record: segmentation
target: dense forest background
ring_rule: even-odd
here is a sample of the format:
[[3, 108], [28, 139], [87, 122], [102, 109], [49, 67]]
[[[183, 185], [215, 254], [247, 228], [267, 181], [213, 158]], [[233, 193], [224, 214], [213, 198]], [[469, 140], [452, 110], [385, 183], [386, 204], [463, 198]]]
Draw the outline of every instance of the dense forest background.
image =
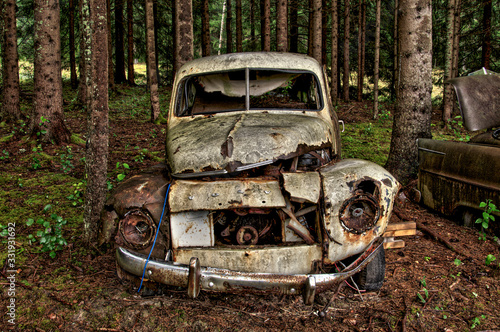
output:
[[[459, 28], [455, 33], [459, 35], [458, 76], [465, 75], [482, 67], [500, 72], [500, 26], [499, 3], [488, 0], [462, 0], [457, 14], [460, 19]], [[243, 1], [214, 0], [207, 1], [209, 18], [210, 54], [235, 52], [240, 49], [245, 52], [262, 50], [263, 11], [264, 1], [249, 0]], [[111, 49], [116, 81], [124, 79], [118, 73], [125, 73], [125, 65], [128, 60], [128, 45], [133, 44], [133, 62], [146, 62], [145, 1], [109, 0]], [[345, 2], [350, 6], [349, 45], [349, 62], [352, 69], [358, 70], [358, 35], [361, 31], [358, 18], [361, 9], [365, 6], [366, 20], [365, 26], [366, 32], [365, 46], [366, 52], [366, 63], [364, 69], [367, 76], [373, 76], [374, 66], [376, 11], [376, 1], [353, 0], [333, 2], [338, 4], [339, 36], [345, 36]], [[174, 73], [174, 0], [154, 0], [154, 13], [156, 51], [161, 84], [171, 84]], [[81, 24], [78, 0], [62, 0], [60, 6], [61, 61], [63, 69], [71, 69], [72, 49], [74, 49], [77, 64], [80, 57], [80, 36]], [[392, 81], [397, 37], [394, 32], [397, 1], [381, 1], [380, 40], [380, 77], [388, 82]], [[288, 51], [306, 53], [310, 52], [309, 37], [312, 1], [306, 0], [290, 0], [288, 4]], [[17, 0], [16, 7], [18, 52], [22, 67], [32, 64], [35, 56], [34, 37], [34, 0]], [[432, 0], [433, 14], [433, 69], [445, 70], [446, 51], [449, 16], [449, 0]], [[202, 57], [202, 38], [205, 31], [202, 24], [204, 12], [203, 1], [192, 1], [193, 53], [194, 58]], [[322, 47], [324, 63], [331, 64], [331, 37], [332, 15], [331, 1], [323, 0], [321, 9], [322, 15], [323, 42]], [[270, 0], [270, 51], [277, 51], [277, 0]], [[343, 62], [343, 43], [338, 44], [339, 63]], [[133, 39], [127, 38], [129, 18], [133, 28]], [[237, 28], [241, 25], [242, 41], [237, 40]], [[71, 28], [75, 28], [75, 39], [70, 38]], [[442, 77], [435, 80], [442, 84]], [[132, 16], [126, 16], [131, 8]], [[229, 22], [232, 29], [226, 29]]]

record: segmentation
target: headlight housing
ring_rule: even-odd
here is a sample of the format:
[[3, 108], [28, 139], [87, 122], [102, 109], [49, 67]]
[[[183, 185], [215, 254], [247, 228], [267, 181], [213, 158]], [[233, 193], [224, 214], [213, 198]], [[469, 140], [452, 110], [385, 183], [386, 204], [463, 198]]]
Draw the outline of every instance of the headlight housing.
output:
[[151, 217], [146, 213], [140, 210], [131, 210], [125, 214], [124, 218], [119, 222], [119, 233], [125, 244], [135, 249], [142, 249], [146, 248], [151, 244], [156, 232], [156, 227]]

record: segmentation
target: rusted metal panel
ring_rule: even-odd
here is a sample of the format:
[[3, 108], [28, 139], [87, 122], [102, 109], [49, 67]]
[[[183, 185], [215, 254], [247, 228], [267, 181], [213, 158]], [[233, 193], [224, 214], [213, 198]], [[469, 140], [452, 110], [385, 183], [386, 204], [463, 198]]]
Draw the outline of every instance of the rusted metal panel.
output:
[[447, 215], [453, 215], [460, 207], [478, 209], [480, 202], [490, 199], [498, 206], [500, 205], [500, 153], [500, 147], [480, 144], [433, 140], [427, 139], [419, 139], [419, 186], [424, 204]]
[[312, 270], [312, 262], [321, 260], [321, 247], [318, 245], [307, 245], [306, 244], [291, 246], [272, 246], [240, 248], [226, 248], [222, 247], [210, 248], [181, 248], [174, 250], [174, 262], [187, 265], [192, 257], [198, 257], [204, 266], [208, 266], [212, 267], [244, 272], [255, 272], [287, 274], [302, 273], [310, 273]]
[[320, 195], [321, 189], [321, 182], [319, 173], [315, 172], [299, 172], [295, 173], [283, 173], [284, 188], [290, 195], [290, 200], [298, 202], [309, 202], [314, 204], [318, 203]]
[[[355, 159], [346, 159], [337, 163], [323, 167], [320, 171], [323, 181], [323, 190], [325, 197], [325, 225], [330, 242], [328, 250], [328, 258], [334, 261], [341, 260], [365, 250], [370, 243], [383, 234], [387, 225], [393, 205], [394, 197], [399, 189], [399, 184], [396, 179], [383, 168], [371, 162]], [[369, 194], [375, 197], [378, 205], [378, 217], [372, 227], [361, 233], [350, 230], [341, 223], [342, 210], [353, 196], [360, 195], [361, 200], [364, 186], [370, 189]]]
[[497, 111], [500, 109], [500, 75], [472, 75], [474, 76], [459, 77], [446, 81], [454, 85], [464, 120], [464, 124], [467, 129], [473, 131], [500, 126], [500, 112]]
[[187, 211], [189, 212], [172, 213], [170, 217], [170, 222], [172, 247], [175, 248], [186, 246], [209, 247], [214, 245], [213, 223], [212, 219], [207, 211]]
[[187, 117], [173, 119], [169, 124], [166, 144], [167, 154], [173, 174], [182, 173], [193, 173], [225, 169], [229, 172], [235, 171], [238, 166], [288, 158], [307, 152], [305, 146], [310, 150], [332, 145], [334, 131], [331, 120], [327, 121], [316, 114], [311, 115], [294, 112], [279, 111], [275, 113], [269, 112], [264, 113], [251, 111], [246, 113], [234, 112], [218, 115], [210, 118], [197, 116], [193, 118]]
[[214, 210], [244, 208], [248, 207], [257, 208], [269, 207], [270, 208], [280, 208], [286, 205], [277, 180], [248, 179], [236, 180], [219, 180], [216, 181], [175, 180], [171, 187], [171, 193], [169, 196], [169, 204], [171, 212], [206, 210]]

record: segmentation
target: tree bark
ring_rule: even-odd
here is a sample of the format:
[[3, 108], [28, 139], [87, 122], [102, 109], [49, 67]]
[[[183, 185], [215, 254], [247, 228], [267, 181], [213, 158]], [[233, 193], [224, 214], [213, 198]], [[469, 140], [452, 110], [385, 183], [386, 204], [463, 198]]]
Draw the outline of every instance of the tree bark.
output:
[[70, 77], [71, 85], [72, 89], [76, 89], [78, 85], [78, 80], [76, 70], [76, 58], [75, 35], [75, 5], [74, 0], [69, 0], [69, 36], [70, 58]]
[[399, 28], [401, 60], [401, 78], [396, 110], [395, 110], [390, 152], [386, 167], [403, 184], [416, 175], [418, 168], [418, 152], [416, 140], [420, 138], [428, 138], [432, 136], [430, 130], [432, 106], [431, 102], [432, 82], [432, 11], [431, 0], [420, 1], [414, 0], [400, 0], [399, 21]]
[[344, 55], [343, 64], [344, 64], [343, 69], [343, 99], [348, 102], [349, 98], [349, 75], [350, 77], [349, 61], [350, 51], [349, 53], [350, 25], [350, 0], [344, 0], [345, 7], [344, 10], [344, 48], [343, 57]]
[[108, 122], [108, 63], [108, 53], [106, 7], [106, 0], [85, 0], [85, 5], [89, 3], [91, 10], [90, 23], [92, 27], [91, 34], [91, 67], [88, 73], [91, 79], [89, 103], [88, 107], [89, 111], [87, 137], [86, 165], [87, 185], [85, 194], [84, 215], [84, 241], [88, 244], [92, 243], [97, 237], [99, 226], [100, 214], [104, 206], [107, 190], [106, 182], [107, 178], [108, 144], [109, 135]]
[[107, 8], [107, 30], [108, 52], [108, 81], [110, 91], [115, 89], [114, 78], [113, 56], [112, 42], [111, 27], [111, 4], [110, 0], [106, 0]]
[[483, 0], [483, 31], [482, 54], [482, 67], [487, 68], [485, 69], [490, 69], [491, 53], [491, 29], [492, 7], [492, 0]]
[[308, 39], [307, 54], [312, 57], [313, 53], [313, 43], [314, 27], [313, 4], [314, 0], [309, 0], [308, 3]]
[[448, 84], [445, 82], [453, 77], [453, 64], [454, 42], [454, 37], [455, 7], [455, 0], [448, 0], [447, 32], [446, 45], [446, 54], [445, 61], [443, 94], [443, 110], [442, 119], [445, 124], [450, 120], [453, 109], [454, 99], [454, 93], [452, 84]]
[[32, 134], [37, 136], [41, 141], [48, 142], [53, 141], [57, 144], [67, 143], [70, 139], [70, 133], [64, 122], [62, 88], [61, 65], [60, 23], [59, 4], [59, 0], [36, 0], [34, 10], [35, 53], [34, 64], [34, 104], [30, 127]]
[[322, 6], [322, 0], [313, 0], [312, 8], [313, 22], [312, 26], [313, 28], [312, 39], [313, 37], [312, 44], [312, 57], [316, 59], [321, 65], [322, 63], [322, 14], [321, 10]]
[[[453, 62], [452, 66], [453, 70], [453, 77], [458, 77], [459, 75], [458, 69], [459, 55], [460, 30], [461, 24], [461, 0], [455, 0], [456, 2], [455, 18], [454, 27], [454, 43]], [[456, 97], [454, 94], [454, 99], [455, 101]], [[453, 104], [456, 106], [456, 103]]]
[[375, 48], [374, 71], [374, 95], [373, 118], [377, 120], [378, 114], [378, 98], [379, 90], [378, 86], [379, 80], [380, 56], [380, 28], [381, 6], [381, 0], [376, 0], [376, 20], [375, 43]]
[[256, 36], [255, 28], [256, 30], [256, 10], [257, 12], [256, 4], [255, 0], [251, 0], [250, 3], [250, 22], [251, 44], [251, 48], [252, 52], [257, 50]]
[[175, 44], [174, 67], [175, 72], [185, 63], [193, 59], [193, 31], [192, 0], [175, 0], [176, 3], [175, 8]]
[[261, 10], [262, 16], [261, 21], [262, 19], [261, 30], [261, 43], [262, 51], [266, 51], [267, 52], [271, 51], [271, 42], [270, 38], [271, 34], [270, 27], [270, 11], [271, 5], [270, 0], [261, 0]]
[[115, 83], [120, 84], [126, 82], [125, 69], [124, 44], [124, 17], [123, 13], [124, 9], [124, 0], [115, 0], [115, 69]]
[[328, 7], [327, 0], [322, 0], [321, 15], [321, 34], [322, 38], [321, 47], [321, 55], [322, 59], [321, 63], [324, 65], [328, 64], [327, 63], [327, 51], [328, 29]]
[[[80, 44], [79, 75], [80, 79], [79, 80], [78, 93], [77, 97], [78, 101], [81, 105], [88, 105], [88, 80], [90, 77], [88, 76], [90, 63], [91, 49], [90, 40], [90, 13], [89, 9], [88, 0], [79, 0], [80, 20]], [[85, 6], [82, 4], [86, 2]]]
[[286, 52], [288, 47], [288, 17], [287, 13], [288, 1], [286, 0], [277, 0], [277, 11], [276, 30], [276, 34], [277, 52]]
[[291, 0], [289, 1], [290, 5], [289, 11], [290, 13], [290, 34], [289, 38], [290, 42], [289, 50], [294, 53], [298, 53], [298, 0]]
[[146, 34], [147, 71], [148, 79], [148, 85], [150, 94], [151, 110], [151, 122], [155, 122], [159, 118], [160, 112], [157, 75], [156, 66], [155, 41], [154, 19], [153, 6], [153, 0], [146, 0], [145, 8]]
[[232, 29], [232, 7], [231, 0], [227, 0], [226, 9], [226, 53], [233, 53]]
[[3, 23], [2, 58], [2, 64], [3, 98], [0, 118], [13, 122], [21, 118], [20, 103], [20, 94], [19, 71], [17, 44], [16, 11], [16, 0], [7, 0], [3, 2]]
[[357, 99], [359, 102], [362, 101], [363, 90], [364, 80], [365, 54], [365, 47], [366, 25], [366, 5], [364, 0], [360, 0], [359, 9], [358, 26], [359, 24], [358, 35], [358, 84]]
[[211, 52], [210, 28], [209, 13], [209, 1], [207, 0], [203, 0], [202, 5], [202, 55], [203, 57], [210, 56]]
[[338, 30], [338, 0], [332, 0], [331, 27], [331, 83], [330, 87], [331, 91], [331, 96], [335, 105], [337, 103], [338, 93], [338, 43], [339, 39]]
[[134, 58], [134, 40], [133, 35], [134, 37], [133, 30], [133, 0], [127, 0], [127, 68], [128, 74], [127, 81], [129, 85], [134, 86], [135, 84]]
[[394, 51], [393, 64], [392, 91], [391, 89], [392, 98], [397, 99], [397, 94], [399, 83], [399, 47], [398, 24], [398, 9], [399, 5], [398, 0], [395, 0], [394, 5], [394, 29], [393, 34], [394, 38], [393, 53]]
[[241, 0], [236, 0], [236, 51], [239, 52], [243, 52], [243, 34], [242, 15], [242, 5]]

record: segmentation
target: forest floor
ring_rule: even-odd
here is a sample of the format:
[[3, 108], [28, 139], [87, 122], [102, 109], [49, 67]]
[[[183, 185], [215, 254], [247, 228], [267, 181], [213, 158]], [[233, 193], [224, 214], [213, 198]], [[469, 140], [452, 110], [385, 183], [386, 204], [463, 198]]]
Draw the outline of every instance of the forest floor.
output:
[[[65, 101], [67, 126], [74, 135], [73, 142], [66, 147], [39, 145], [24, 134], [26, 130], [24, 124], [0, 126], [0, 223], [3, 230], [10, 223], [15, 223], [15, 267], [8, 266], [6, 230], [2, 232], [0, 258], [2, 278], [0, 330], [53, 331], [206, 331], [257, 331], [272, 330], [357, 331], [476, 331], [500, 329], [500, 247], [493, 237], [480, 241], [478, 230], [464, 227], [415, 203], [405, 200], [397, 204], [391, 222], [416, 221], [454, 246], [458, 252], [452, 250], [420, 228], [415, 236], [404, 237], [405, 248], [386, 250], [386, 268], [385, 283], [379, 292], [360, 294], [348, 286], [318, 294], [313, 305], [306, 306], [300, 297], [291, 296], [211, 293], [203, 291], [197, 299], [188, 299], [185, 289], [169, 288], [160, 295], [141, 297], [116, 278], [114, 252], [111, 248], [86, 247], [82, 242], [82, 190], [84, 186], [84, 139], [86, 128], [86, 116], [83, 110], [71, 107], [69, 99]], [[139, 88], [122, 88], [110, 101], [110, 153], [109, 170], [110, 186], [116, 186], [118, 174], [133, 174], [164, 159], [165, 126], [148, 123], [147, 93]], [[391, 124], [391, 104], [382, 113], [384, 121], [371, 120], [371, 103], [350, 103], [339, 106], [338, 113], [352, 133], [367, 135], [385, 133], [384, 142], [374, 143], [387, 153]], [[62, 236], [69, 243], [52, 259], [47, 252], [41, 252], [40, 236], [44, 228], [35, 221], [41, 219], [54, 225], [59, 216], [68, 222], [62, 226]], [[365, 145], [348, 146], [359, 138], [350, 136], [348, 129], [343, 138], [347, 157], [364, 156], [373, 138], [368, 137]], [[15, 304], [15, 324], [10, 324], [7, 305]], [[499, 259], [487, 267], [484, 259], [491, 253]], [[169, 90], [163, 91], [162, 106], [167, 109]], [[23, 96], [25, 110], [29, 110], [30, 93]], [[30, 217], [36, 222], [31, 226], [26, 223]], [[31, 233], [37, 240], [29, 239]], [[11, 270], [15, 270], [13, 282]]]

